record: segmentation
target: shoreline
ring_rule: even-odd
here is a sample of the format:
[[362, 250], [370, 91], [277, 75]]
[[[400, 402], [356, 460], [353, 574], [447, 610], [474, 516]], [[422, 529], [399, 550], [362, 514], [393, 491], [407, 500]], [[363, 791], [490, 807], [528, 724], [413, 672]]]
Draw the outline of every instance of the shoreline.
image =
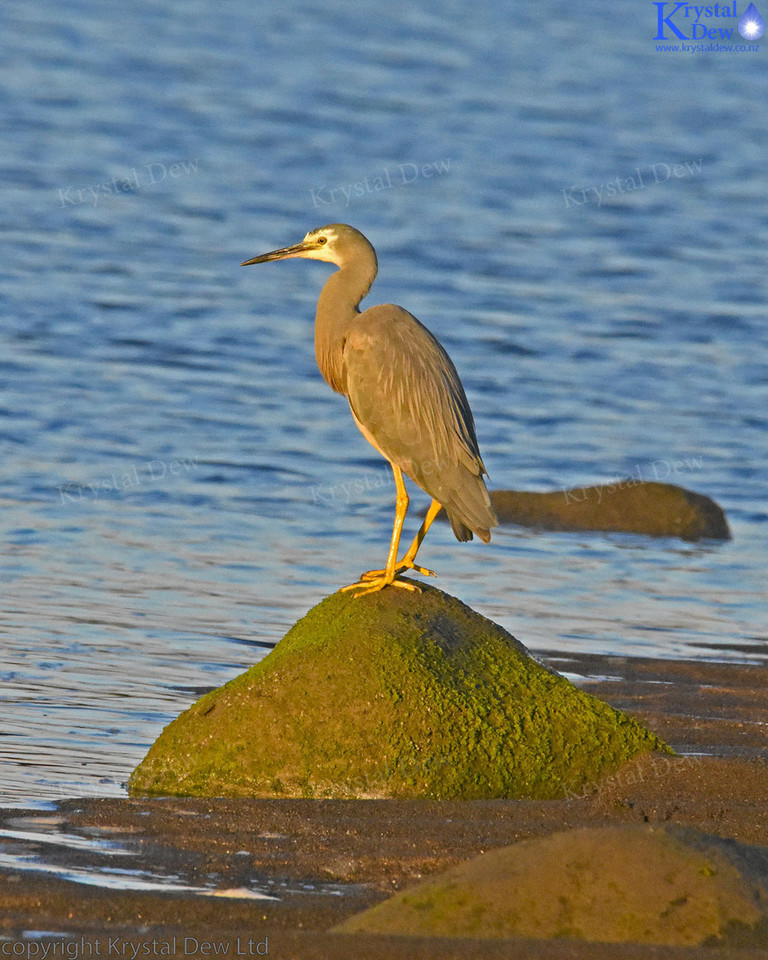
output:
[[[4, 858], [0, 865], [0, 933], [5, 944], [77, 943], [83, 937], [82, 950], [69, 960], [90, 956], [188, 956], [267, 956], [300, 960], [402, 958], [589, 957], [694, 957], [700, 950], [585, 944], [569, 941], [476, 941], [330, 934], [333, 925], [419, 880], [484, 851], [570, 827], [631, 822], [676, 823], [768, 848], [768, 707], [764, 666], [551, 653], [540, 655], [556, 669], [581, 675], [579, 687], [638, 718], [677, 750], [678, 757], [646, 756], [630, 761], [612, 777], [556, 800], [429, 801], [423, 800], [89, 799], [56, 801], [54, 812], [16, 807], [0, 810], [3, 829], [11, 834], [45, 835], [37, 871], [28, 859], [23, 869]], [[20, 861], [30, 853], [23, 841], [2, 838], [3, 850]], [[112, 889], [73, 881], [68, 875], [93, 880], [100, 874], [118, 882]], [[120, 875], [133, 881], [159, 884], [159, 888], [120, 889]], [[730, 951], [728, 956], [759, 956], [759, 950]], [[30, 939], [30, 930], [47, 934]]]

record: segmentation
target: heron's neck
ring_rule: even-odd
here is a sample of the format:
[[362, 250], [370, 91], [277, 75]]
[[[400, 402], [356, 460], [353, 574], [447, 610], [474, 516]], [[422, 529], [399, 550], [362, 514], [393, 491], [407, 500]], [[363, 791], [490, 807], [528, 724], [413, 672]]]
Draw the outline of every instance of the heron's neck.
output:
[[368, 292], [376, 276], [377, 268], [375, 258], [371, 261], [346, 264], [330, 277], [324, 286], [318, 301], [315, 326], [315, 349], [317, 364], [324, 378], [335, 391], [346, 395], [346, 372], [343, 361], [344, 343], [359, 313], [358, 305]]

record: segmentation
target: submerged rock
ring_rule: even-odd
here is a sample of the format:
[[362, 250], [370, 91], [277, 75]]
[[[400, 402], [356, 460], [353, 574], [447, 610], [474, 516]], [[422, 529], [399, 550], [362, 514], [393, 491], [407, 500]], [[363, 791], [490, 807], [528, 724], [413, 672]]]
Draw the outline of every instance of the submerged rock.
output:
[[163, 731], [130, 779], [130, 793], [211, 796], [500, 798], [505, 797], [562, 797], [610, 773], [638, 752], [669, 749], [639, 723], [587, 694], [531, 657], [525, 647], [500, 627], [440, 590], [424, 585], [420, 594], [392, 588], [356, 600], [348, 593], [336, 593], [321, 602], [299, 621], [265, 659], [221, 688], [202, 697]]
[[491, 491], [490, 496], [500, 523], [518, 525], [556, 531], [592, 531], [638, 533], [653, 536], [673, 536], [689, 541], [704, 539], [730, 539], [731, 535], [723, 509], [711, 498], [672, 484], [628, 478], [613, 483], [549, 492], [522, 492], [510, 490]]
[[638, 825], [572, 829], [490, 851], [420, 883], [342, 923], [336, 932], [423, 936], [489, 938], [529, 937], [538, 939], [569, 938], [584, 941], [668, 945], [735, 944], [755, 946], [768, 944], [768, 898], [765, 887], [767, 863], [765, 851], [710, 836], [691, 829]]

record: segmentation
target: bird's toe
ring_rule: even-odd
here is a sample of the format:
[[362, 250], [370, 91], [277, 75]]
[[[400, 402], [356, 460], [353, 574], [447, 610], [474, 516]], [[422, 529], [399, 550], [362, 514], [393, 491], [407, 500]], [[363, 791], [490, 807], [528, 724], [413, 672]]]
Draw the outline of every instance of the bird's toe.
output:
[[396, 578], [390, 578], [386, 576], [380, 576], [376, 578], [362, 579], [357, 582], [341, 588], [339, 592], [355, 591], [354, 596], [356, 598], [378, 592], [388, 586], [399, 587], [417, 593], [421, 593], [421, 588], [416, 584]]
[[[426, 576], [436, 577], [438, 575], [433, 571], [418, 565], [407, 559], [404, 559], [396, 564], [394, 569], [396, 574], [402, 573], [408, 570], [412, 570], [417, 573]], [[372, 581], [381, 579], [386, 577], [386, 570], [370, 570], [360, 574], [360, 581]]]

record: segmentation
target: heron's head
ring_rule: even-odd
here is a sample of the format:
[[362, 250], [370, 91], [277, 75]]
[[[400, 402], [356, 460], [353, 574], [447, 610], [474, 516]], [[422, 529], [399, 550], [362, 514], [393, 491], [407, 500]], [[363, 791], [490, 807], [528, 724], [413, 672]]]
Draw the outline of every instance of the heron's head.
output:
[[354, 228], [346, 224], [334, 223], [309, 231], [300, 243], [278, 249], [243, 262], [242, 266], [277, 260], [292, 258], [307, 258], [329, 262], [341, 267], [353, 260], [372, 257], [375, 265], [376, 258], [374, 249], [365, 236]]

